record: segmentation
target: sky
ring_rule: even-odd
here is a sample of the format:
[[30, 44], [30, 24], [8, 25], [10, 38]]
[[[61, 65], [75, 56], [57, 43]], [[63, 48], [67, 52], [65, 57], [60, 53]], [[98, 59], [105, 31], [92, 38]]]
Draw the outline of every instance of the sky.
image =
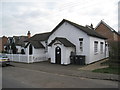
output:
[[96, 27], [98, 23], [102, 20], [112, 27], [114, 29], [117, 31], [118, 31], [118, 1], [120, 0], [0, 0], [0, 36], [4, 36], [2, 35], [9, 36], [14, 36], [27, 35], [27, 32], [30, 31], [32, 35], [39, 33], [48, 32], [52, 31], [63, 19], [66, 19], [76, 23], [84, 26], [87, 25], [93, 24], [93, 27]]

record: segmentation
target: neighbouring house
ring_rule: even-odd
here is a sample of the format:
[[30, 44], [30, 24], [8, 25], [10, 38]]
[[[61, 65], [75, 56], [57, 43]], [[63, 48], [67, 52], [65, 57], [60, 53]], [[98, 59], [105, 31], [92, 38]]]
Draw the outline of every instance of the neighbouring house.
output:
[[48, 53], [48, 49], [46, 48], [48, 48], [47, 41], [50, 34], [50, 32], [46, 32], [48, 33], [44, 33], [36, 34], [30, 38], [25, 41], [26, 44], [25, 49], [26, 55], [33, 55], [33, 62], [46, 61], [48, 58], [47, 59], [48, 55], [47, 57]]
[[8, 38], [5, 36], [1, 37], [0, 38], [0, 52], [4, 52], [4, 46], [7, 42]]
[[28, 39], [29, 37], [30, 39], [30, 32], [29, 30], [27, 35], [29, 36], [18, 36], [8, 37], [8, 41], [7, 42], [4, 46], [5, 51], [12, 54], [12, 53], [15, 54], [25, 54], [25, 49], [24, 51], [25, 43], [24, 41]]
[[110, 55], [109, 61], [110, 59], [113, 64], [113, 62], [118, 64], [119, 63], [120, 53], [120, 33], [117, 32], [111, 27], [103, 21], [101, 20], [95, 28], [95, 31], [100, 34], [107, 38], [108, 38], [107, 41], [109, 45], [109, 55], [110, 53], [109, 57]]
[[[48, 39], [48, 57], [49, 58], [51, 59], [51, 63], [65, 64], [66, 65], [71, 63], [70, 58], [70, 57], [72, 54], [76, 55], [85, 56], [85, 64], [89, 64], [94, 62], [108, 57], [108, 50], [107, 41], [106, 43], [107, 38], [99, 34], [93, 29], [79, 25], [70, 21], [64, 19], [52, 30]], [[77, 57], [75, 58], [79, 58], [81, 57]]]
[[120, 41], [120, 34], [117, 32], [111, 27], [103, 21], [101, 20], [95, 28], [95, 31], [100, 34], [107, 38], [108, 43], [115, 41]]

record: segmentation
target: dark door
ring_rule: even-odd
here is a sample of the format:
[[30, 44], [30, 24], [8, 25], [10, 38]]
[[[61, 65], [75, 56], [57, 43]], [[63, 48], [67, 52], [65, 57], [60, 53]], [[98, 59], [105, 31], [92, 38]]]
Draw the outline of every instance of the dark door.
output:
[[29, 55], [33, 55], [32, 54], [33, 49], [32, 51], [32, 45], [30, 43], [29, 50]]
[[61, 64], [61, 48], [57, 46], [55, 50], [55, 54], [56, 64]]

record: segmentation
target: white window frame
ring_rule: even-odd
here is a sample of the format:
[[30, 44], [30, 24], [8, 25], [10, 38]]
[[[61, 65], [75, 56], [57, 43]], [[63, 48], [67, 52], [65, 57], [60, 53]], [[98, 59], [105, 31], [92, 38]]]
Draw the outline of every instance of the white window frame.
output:
[[102, 55], [103, 53], [103, 44], [104, 46], [103, 42], [100, 42], [100, 51]]
[[98, 41], [94, 41], [94, 53], [97, 54], [98, 54]]

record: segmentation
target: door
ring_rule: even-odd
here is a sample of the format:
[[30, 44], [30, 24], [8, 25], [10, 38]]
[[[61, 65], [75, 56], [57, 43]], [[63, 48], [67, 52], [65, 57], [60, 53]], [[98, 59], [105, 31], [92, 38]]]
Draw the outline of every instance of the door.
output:
[[33, 51], [32, 49], [32, 45], [30, 43], [29, 50], [29, 55], [32, 55]]
[[61, 49], [58, 45], [55, 50], [55, 56], [56, 64], [61, 64]]

